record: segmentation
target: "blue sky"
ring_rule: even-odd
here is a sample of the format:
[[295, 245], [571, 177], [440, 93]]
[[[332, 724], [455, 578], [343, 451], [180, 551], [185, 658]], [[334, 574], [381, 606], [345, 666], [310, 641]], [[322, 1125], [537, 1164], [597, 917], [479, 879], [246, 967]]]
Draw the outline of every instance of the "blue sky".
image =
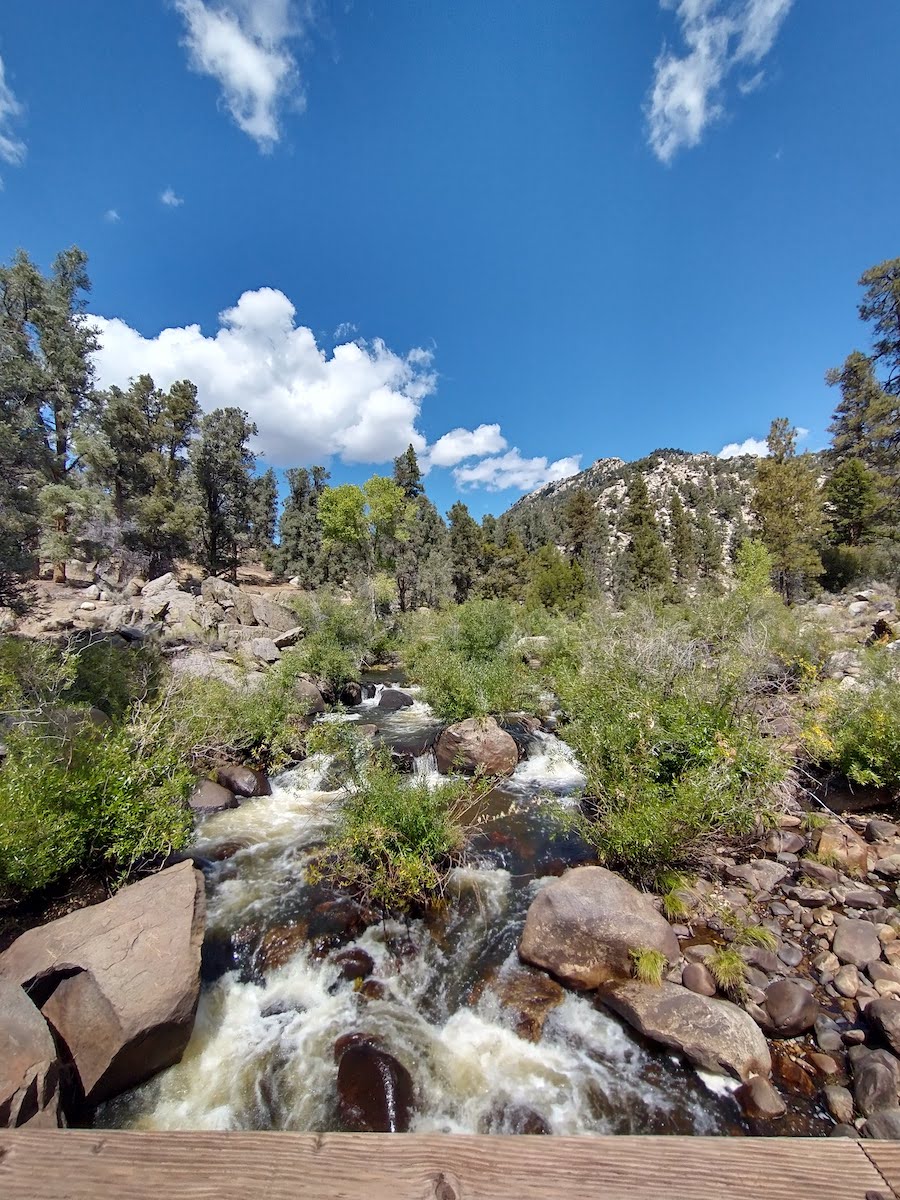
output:
[[462, 493], [474, 512], [501, 511], [526, 488], [609, 454], [632, 459], [663, 445], [710, 451], [764, 435], [772, 416], [786, 415], [821, 446], [834, 399], [822, 376], [867, 336], [856, 316], [857, 276], [869, 265], [900, 253], [898, 144], [900, 7], [895, 0], [456, 0], [349, 2], [274, 0], [38, 0], [0, 10], [0, 258], [23, 246], [45, 265], [60, 247], [76, 243], [88, 251], [104, 345], [98, 366], [105, 384], [141, 372], [197, 379], [205, 406], [238, 402], [257, 419], [266, 460], [277, 466], [327, 461], [335, 480], [364, 479], [413, 438], [432, 465], [428, 490], [443, 508]]

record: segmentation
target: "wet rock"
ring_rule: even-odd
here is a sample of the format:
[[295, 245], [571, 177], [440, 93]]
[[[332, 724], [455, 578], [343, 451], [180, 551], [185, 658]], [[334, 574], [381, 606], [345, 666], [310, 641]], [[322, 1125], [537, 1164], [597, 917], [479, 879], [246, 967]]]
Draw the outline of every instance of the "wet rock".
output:
[[378, 707], [382, 712], [396, 712], [403, 708], [413, 706], [414, 698], [402, 690], [392, 687], [385, 687], [381, 694]]
[[309, 932], [308, 925], [305, 920], [273, 926], [264, 932], [253, 959], [255, 969], [264, 975], [283, 966], [290, 961], [307, 940]]
[[757, 1119], [772, 1119], [782, 1116], [786, 1111], [786, 1105], [769, 1081], [758, 1076], [754, 1076], [742, 1084], [736, 1091], [736, 1097], [747, 1115]]
[[809, 1060], [819, 1073], [826, 1077], [838, 1074], [840, 1068], [838, 1062], [832, 1056], [812, 1051], [808, 1051], [808, 1056]]
[[758, 1075], [768, 1078], [771, 1070], [771, 1058], [766, 1040], [750, 1016], [732, 1003], [699, 995], [675, 984], [667, 983], [655, 986], [631, 982], [607, 984], [598, 995], [600, 999], [646, 1037], [676, 1050], [702, 1069], [732, 1075], [742, 1080]]
[[300, 676], [293, 682], [293, 692], [303, 716], [317, 715], [326, 712], [326, 705], [322, 693], [317, 685], [311, 680]]
[[0, 1121], [0, 1128], [14, 1128], [27, 1125], [31, 1128], [54, 1128], [60, 1126], [59, 1083], [59, 1067], [56, 1048], [48, 1025], [36, 1006], [18, 984], [0, 979]]
[[345, 1052], [352, 1047], [362, 1045], [368, 1045], [380, 1049], [383, 1045], [383, 1040], [379, 1035], [360, 1031], [354, 1031], [337, 1037], [333, 1047], [334, 1062], [339, 1063]]
[[845, 919], [837, 927], [832, 947], [834, 953], [842, 963], [848, 963], [861, 968], [881, 957], [881, 945], [874, 927], [869, 921]]
[[844, 1043], [840, 1030], [832, 1019], [822, 1015], [815, 1021], [815, 1038], [820, 1049], [827, 1053], [842, 1051]]
[[450, 726], [443, 731], [438, 739], [435, 747], [438, 769], [443, 774], [455, 773], [472, 774], [479, 770], [488, 775], [495, 776], [507, 775], [514, 770], [518, 762], [518, 749], [512, 736], [500, 728], [492, 717], [480, 718], [471, 718]]
[[333, 960], [338, 967], [343, 978], [349, 980], [361, 980], [371, 975], [374, 969], [374, 960], [366, 951], [358, 947], [351, 947], [336, 954]]
[[711, 997], [716, 994], [716, 984], [708, 969], [701, 963], [688, 963], [683, 969], [681, 981], [683, 986], [697, 994]]
[[638, 948], [657, 949], [672, 963], [679, 955], [678, 942], [667, 921], [660, 915], [647, 895], [638, 891], [619, 876], [601, 867], [577, 867], [541, 889], [529, 907], [519, 949], [522, 961], [545, 969], [575, 988], [592, 989], [609, 980], [628, 978], [632, 972], [631, 951]]
[[854, 1107], [852, 1094], [846, 1087], [834, 1085], [823, 1088], [823, 1095], [828, 1109], [834, 1120], [840, 1124], [852, 1125], [854, 1114]]
[[861, 1131], [865, 1138], [889, 1140], [900, 1140], [900, 1107], [894, 1107], [884, 1109], [872, 1114], [863, 1124]]
[[156, 1072], [179, 1061], [190, 1036], [199, 995], [201, 948], [205, 918], [204, 877], [187, 861], [122, 889], [110, 899], [23, 933], [0, 958], [0, 977], [32, 990], [39, 985], [46, 996], [40, 1006], [71, 1056], [87, 1104], [91, 1105], [144, 1081]]
[[505, 1105], [488, 1115], [482, 1122], [481, 1132], [488, 1134], [547, 1135], [552, 1134], [552, 1128], [546, 1119], [530, 1107], [519, 1105]]
[[515, 1030], [518, 1035], [535, 1043], [540, 1039], [544, 1024], [550, 1012], [561, 1003], [565, 996], [564, 988], [543, 973], [522, 968], [513, 970], [503, 975], [495, 986], [501, 1005], [516, 1011]]
[[255, 797], [266, 793], [260, 790], [260, 779], [257, 773], [245, 766], [234, 764], [228, 764], [219, 768], [216, 773], [216, 781], [222, 787], [227, 789], [235, 795], [245, 798]]
[[189, 807], [198, 815], [206, 815], [238, 807], [238, 801], [229, 789], [207, 779], [198, 781], [191, 793], [188, 800]]
[[900, 1052], [900, 1001], [889, 997], [873, 1000], [866, 1008], [865, 1012], [866, 1020], [885, 1038], [892, 1050], [896, 1053]]
[[834, 822], [825, 827], [821, 832], [817, 850], [820, 857], [833, 857], [845, 872], [865, 872], [867, 868], [868, 854], [866, 842], [847, 825]]
[[349, 682], [344, 685], [339, 694], [339, 699], [340, 703], [347, 707], [357, 707], [362, 701], [362, 688], [360, 683], [356, 682]]
[[352, 1132], [385, 1133], [403, 1132], [408, 1130], [413, 1109], [413, 1087], [411, 1075], [393, 1056], [370, 1044], [356, 1044], [346, 1049], [340, 1059], [337, 1084], [339, 1117], [344, 1128]]
[[771, 1036], [786, 1038], [796, 1037], [812, 1028], [819, 1014], [819, 1005], [811, 993], [794, 980], [779, 980], [769, 985], [765, 994], [765, 1009], [769, 1027], [763, 1026]]
[[790, 1053], [785, 1043], [776, 1042], [771, 1047], [772, 1069], [773, 1077], [782, 1089], [792, 1094], [811, 1097], [816, 1093], [818, 1085], [809, 1064]]
[[898, 1097], [898, 1083], [900, 1083], [900, 1063], [885, 1051], [862, 1052], [853, 1062], [853, 1089], [856, 1105], [865, 1116], [869, 1116], [883, 1109], [896, 1107]]
[[366, 979], [361, 985], [359, 989], [359, 994], [362, 998], [372, 1001], [379, 1001], [385, 999], [388, 994], [388, 991], [384, 984], [377, 980], [371, 979]]

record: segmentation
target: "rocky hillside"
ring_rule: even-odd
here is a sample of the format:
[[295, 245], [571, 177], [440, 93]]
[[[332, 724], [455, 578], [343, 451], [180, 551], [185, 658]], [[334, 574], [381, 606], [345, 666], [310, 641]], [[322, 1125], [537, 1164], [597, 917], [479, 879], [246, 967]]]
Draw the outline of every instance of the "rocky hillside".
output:
[[674, 496], [679, 495], [700, 539], [714, 539], [721, 549], [726, 563], [732, 548], [753, 526], [750, 504], [756, 459], [748, 455], [724, 460], [707, 453], [695, 454], [673, 449], [662, 449], [632, 463], [618, 458], [601, 458], [577, 475], [545, 485], [516, 502], [502, 518], [505, 526], [518, 532], [529, 549], [545, 528], [561, 544], [564, 540], [564, 509], [573, 492], [582, 487], [593, 497], [601, 523], [608, 527], [609, 546], [612, 556], [627, 543], [621, 527], [628, 484], [635, 472], [643, 475], [664, 536], [668, 532], [670, 507]]

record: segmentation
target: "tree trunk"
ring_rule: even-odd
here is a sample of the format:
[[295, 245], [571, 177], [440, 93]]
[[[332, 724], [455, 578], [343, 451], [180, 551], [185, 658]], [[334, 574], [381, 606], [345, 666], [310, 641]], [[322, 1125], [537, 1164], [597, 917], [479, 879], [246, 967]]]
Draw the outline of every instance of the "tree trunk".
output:
[[[53, 562], [53, 582], [63, 584], [67, 582], [66, 567], [65, 561]], [[64, 535], [68, 533], [68, 522], [67, 518], [64, 514], [56, 517], [56, 529], [59, 534]]]

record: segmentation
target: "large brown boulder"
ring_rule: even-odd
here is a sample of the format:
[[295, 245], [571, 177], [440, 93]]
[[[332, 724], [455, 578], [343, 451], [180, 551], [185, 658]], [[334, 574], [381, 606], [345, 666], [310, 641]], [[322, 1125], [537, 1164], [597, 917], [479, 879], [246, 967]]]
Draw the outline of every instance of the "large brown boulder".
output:
[[408, 1129], [413, 1108], [413, 1086], [409, 1071], [391, 1055], [371, 1043], [349, 1045], [340, 1058], [337, 1083], [339, 1112], [342, 1124], [348, 1131], [382, 1133], [404, 1132]]
[[825, 827], [821, 832], [817, 848], [818, 855], [821, 859], [832, 858], [842, 871], [864, 873], [868, 866], [868, 848], [866, 842], [848, 826], [835, 822]]
[[507, 775], [515, 769], [518, 761], [518, 749], [512, 736], [500, 728], [492, 717], [470, 718], [446, 728], [441, 734], [435, 746], [438, 770], [443, 774], [455, 773], [472, 774], [479, 770], [488, 775]]
[[672, 928], [656, 909], [648, 896], [638, 891], [618, 875], [601, 867], [587, 866], [572, 869], [540, 890], [529, 908], [519, 948], [519, 955], [526, 962], [544, 969], [576, 988], [593, 989], [610, 980], [627, 979], [632, 972], [631, 950], [650, 949], [661, 951], [670, 962], [679, 958], [679, 944]]
[[56, 1047], [46, 1022], [37, 1008], [18, 984], [0, 979], [0, 1128], [13, 1128], [27, 1125], [33, 1128], [56, 1127], [60, 1124], [59, 1107], [59, 1072]]
[[92, 1105], [137, 1084], [180, 1059], [190, 1037], [199, 994], [201, 946], [205, 921], [204, 879], [188, 860], [121, 890], [113, 898], [23, 933], [0, 958], [0, 979], [24, 987], [36, 999], [71, 1058], [87, 1104]]
[[676, 1050], [697, 1066], [711, 1072], [730, 1074], [742, 1080], [758, 1075], [767, 1079], [771, 1072], [771, 1060], [766, 1039], [750, 1016], [732, 1003], [699, 995], [675, 984], [665, 982], [658, 986], [632, 981], [607, 985], [600, 993], [602, 1001], [646, 1037]]

